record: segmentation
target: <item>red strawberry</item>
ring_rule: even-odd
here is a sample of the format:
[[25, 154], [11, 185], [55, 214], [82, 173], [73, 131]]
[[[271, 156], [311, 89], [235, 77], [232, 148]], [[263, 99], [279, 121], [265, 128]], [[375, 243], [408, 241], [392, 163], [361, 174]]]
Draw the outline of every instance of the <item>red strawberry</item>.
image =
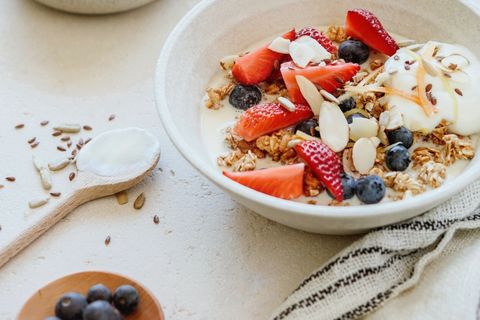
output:
[[342, 163], [337, 154], [322, 142], [313, 140], [311, 141], [305, 141], [295, 146], [295, 150], [298, 156], [304, 160], [317, 177], [325, 186], [336, 199], [338, 201], [343, 201], [343, 189], [341, 175], [343, 171]]
[[300, 75], [305, 77], [328, 92], [332, 92], [336, 89], [342, 86], [345, 82], [350, 81], [353, 77], [360, 69], [359, 65], [352, 63], [347, 63], [331, 64], [324, 66], [309, 66], [303, 69], [298, 67], [293, 62], [289, 62], [281, 64], [281, 70], [283, 78], [289, 93], [290, 99], [295, 103], [301, 103], [305, 104], [306, 102], [300, 91], [295, 76]]
[[314, 39], [323, 47], [329, 52], [333, 54], [337, 52], [337, 48], [334, 44], [327, 36], [316, 29], [311, 27], [307, 28], [304, 28], [297, 32], [297, 38], [304, 36], [308, 36]]
[[234, 129], [236, 133], [249, 142], [261, 136], [290, 126], [307, 119], [314, 117], [310, 107], [299, 104], [295, 106], [295, 111], [288, 111], [278, 103], [264, 103], [252, 107], [242, 114]]
[[297, 164], [253, 171], [241, 172], [230, 172], [224, 171], [223, 174], [229, 178], [243, 185], [258, 191], [272, 196], [289, 200], [300, 197], [303, 193], [303, 178], [305, 166], [303, 163]]
[[[272, 73], [275, 67], [282, 59], [286, 55], [269, 50], [267, 45], [243, 56], [237, 60], [232, 70], [232, 73], [236, 80], [242, 84], [249, 85], [254, 85], [266, 80]], [[283, 35], [284, 39], [294, 40], [296, 35], [294, 28], [291, 31]]]
[[371, 12], [365, 9], [356, 9], [348, 11], [346, 19], [346, 33], [353, 38], [360, 40], [370, 47], [391, 57], [399, 48], [395, 41], [384, 28], [376, 16]]

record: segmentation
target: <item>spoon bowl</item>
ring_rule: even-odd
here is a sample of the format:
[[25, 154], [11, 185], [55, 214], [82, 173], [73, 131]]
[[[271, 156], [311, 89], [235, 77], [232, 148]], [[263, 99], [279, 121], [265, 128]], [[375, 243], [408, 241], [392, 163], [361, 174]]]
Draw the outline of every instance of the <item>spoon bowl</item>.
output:
[[113, 292], [118, 287], [125, 284], [131, 285], [138, 291], [140, 298], [140, 302], [137, 310], [131, 315], [125, 317], [125, 320], [165, 320], [164, 315], [160, 304], [153, 294], [145, 287], [134, 280], [124, 276], [112, 273], [99, 271], [90, 271], [71, 274], [56, 280], [48, 284], [34, 293], [27, 301], [22, 308], [16, 319], [23, 320], [37, 319], [41, 320], [54, 315], [54, 311], [55, 305], [60, 297], [67, 292], [77, 292], [85, 295], [90, 287], [99, 283], [103, 284]]

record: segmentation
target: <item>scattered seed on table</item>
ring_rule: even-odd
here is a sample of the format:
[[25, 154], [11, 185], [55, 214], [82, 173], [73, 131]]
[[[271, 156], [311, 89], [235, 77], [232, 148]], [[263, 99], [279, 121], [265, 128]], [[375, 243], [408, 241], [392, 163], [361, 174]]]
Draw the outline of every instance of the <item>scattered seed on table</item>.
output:
[[72, 143], [70, 140], [67, 144], [67, 146], [69, 149], [72, 145]]
[[57, 137], [61, 135], [63, 133], [60, 131], [54, 131], [52, 134], [52, 136]]
[[427, 84], [425, 88], [426, 92], [430, 92], [431, 91], [433, 86], [431, 85], [433, 84], [428, 83], [430, 84]]
[[64, 152], [67, 150], [65, 148], [61, 146], [57, 146], [57, 150], [62, 151], [60, 152]]
[[15, 127], [15, 129], [20, 129], [24, 128], [25, 125], [23, 124], [17, 124]]
[[49, 194], [53, 197], [60, 197], [61, 195], [61, 193], [59, 192], [52, 192]]
[[31, 148], [36, 148], [39, 144], [41, 142], [36, 141], [38, 142], [32, 143], [31, 146], [30, 144]]
[[34, 143], [36, 141], [36, 137], [34, 137], [30, 139], [26, 142], [28, 142], [30, 144]]
[[458, 95], [463, 96], [463, 92], [458, 88], [455, 88], [455, 91]]
[[33, 209], [40, 207], [48, 203], [49, 199], [50, 198], [42, 198], [40, 199], [36, 199], [29, 202], [29, 207]]
[[87, 139], [86, 139], [84, 143], [85, 145], [89, 143], [92, 139], [93, 138], [89, 138]]
[[145, 197], [144, 193], [141, 193], [136, 199], [134, 202], [133, 207], [138, 210], [142, 208], [145, 202]]
[[92, 127], [88, 125], [84, 125], [83, 128], [83, 129], [87, 131], [91, 131], [92, 129]]
[[65, 136], [61, 138], [61, 141], [67, 142], [65, 141], [70, 141], [71, 138], [69, 136]]
[[47, 120], [45, 120], [40, 123], [41, 126], [45, 126], [49, 124], [49, 121]]
[[69, 175], [69, 181], [70, 181], [74, 180], [76, 175], [75, 172], [71, 172]]
[[71, 153], [72, 156], [76, 156], [78, 151], [76, 150], [78, 149], [74, 149]]
[[111, 241], [111, 236], [109, 235], [108, 235], [105, 240], [104, 242], [107, 247], [110, 243]]
[[5, 179], [10, 182], [15, 182], [16, 180], [16, 178], [12, 176], [8, 176], [10, 177], [6, 177]]
[[64, 133], [76, 133], [80, 132], [81, 128], [82, 127], [78, 124], [64, 124], [56, 126], [52, 129], [60, 131]]
[[160, 220], [158, 216], [159, 215], [155, 215], [153, 218], [153, 222], [156, 224], [159, 224]]
[[128, 193], [126, 191], [122, 191], [115, 194], [117, 201], [120, 205], [124, 205], [124, 204], [128, 203]]
[[108, 119], [110, 121], [114, 120], [116, 116], [113, 114], [111, 114]]

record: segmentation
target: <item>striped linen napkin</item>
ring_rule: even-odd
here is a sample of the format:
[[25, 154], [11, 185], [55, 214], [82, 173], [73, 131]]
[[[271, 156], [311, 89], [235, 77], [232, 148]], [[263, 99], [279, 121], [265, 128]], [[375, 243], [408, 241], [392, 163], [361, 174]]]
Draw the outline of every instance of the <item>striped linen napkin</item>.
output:
[[472, 230], [480, 227], [480, 180], [467, 187], [464, 191], [447, 202], [419, 217], [403, 222], [374, 230], [345, 249], [320, 268], [307, 277], [274, 313], [270, 319], [277, 320], [310, 320], [355, 319], [363, 317], [382, 306], [390, 299], [417, 284], [426, 266], [440, 255], [451, 242], [457, 230]]

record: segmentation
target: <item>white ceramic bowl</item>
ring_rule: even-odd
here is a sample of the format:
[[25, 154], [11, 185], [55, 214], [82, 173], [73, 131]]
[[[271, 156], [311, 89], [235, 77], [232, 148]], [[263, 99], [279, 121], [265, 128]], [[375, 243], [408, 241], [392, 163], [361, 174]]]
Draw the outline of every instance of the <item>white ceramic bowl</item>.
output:
[[343, 24], [346, 12], [349, 8], [362, 7], [370, 9], [380, 17], [387, 30], [422, 41], [434, 39], [448, 42], [464, 44], [480, 56], [480, 42], [478, 36], [479, 17], [465, 5], [458, 1], [416, 0], [393, 1], [373, 0], [346, 0], [342, 1], [314, 0], [205, 0], [189, 12], [173, 31], [165, 45], [158, 63], [156, 75], [156, 101], [163, 124], [172, 141], [187, 160], [199, 171], [245, 206], [272, 220], [296, 228], [317, 233], [338, 234], [358, 233], [376, 227], [400, 221], [420, 214], [449, 199], [475, 180], [480, 177], [480, 159], [476, 157], [462, 174], [451, 183], [446, 184], [440, 188], [403, 201], [364, 206], [340, 207], [315, 206], [274, 198], [252, 190], [225, 178], [209, 159], [200, 135], [200, 102], [210, 78], [218, 71], [218, 62], [221, 57], [237, 52], [266, 37], [281, 33], [293, 26], [298, 27], [314, 25]]
[[106, 14], [127, 11], [142, 6], [155, 0], [35, 0], [38, 2], [56, 9], [73, 13], [88, 14]]

